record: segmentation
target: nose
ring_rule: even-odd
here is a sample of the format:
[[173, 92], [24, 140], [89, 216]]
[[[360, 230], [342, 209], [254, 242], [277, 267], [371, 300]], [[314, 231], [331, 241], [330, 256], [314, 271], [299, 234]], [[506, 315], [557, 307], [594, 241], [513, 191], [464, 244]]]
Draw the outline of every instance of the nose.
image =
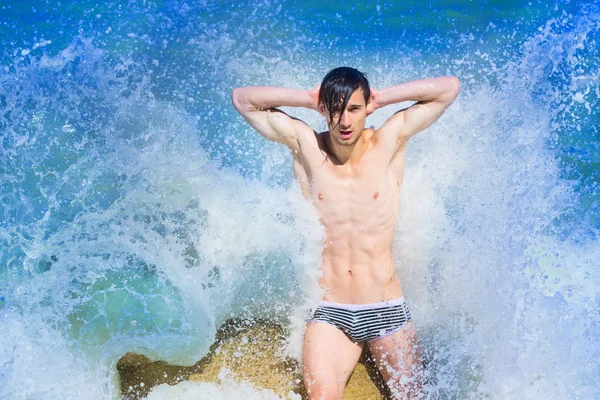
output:
[[349, 116], [347, 112], [343, 112], [341, 116], [340, 117], [340, 124], [342, 128], [348, 128], [351, 124], [351, 122]]

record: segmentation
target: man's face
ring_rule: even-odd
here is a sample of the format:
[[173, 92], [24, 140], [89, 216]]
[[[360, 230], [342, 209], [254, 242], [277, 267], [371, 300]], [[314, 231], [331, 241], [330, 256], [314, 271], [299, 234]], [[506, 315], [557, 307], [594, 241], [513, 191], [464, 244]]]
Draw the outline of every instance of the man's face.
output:
[[359, 88], [355, 90], [349, 100], [345, 109], [335, 113], [332, 120], [330, 117], [329, 112], [323, 104], [320, 105], [323, 114], [325, 115], [329, 129], [330, 137], [342, 146], [352, 146], [358, 141], [362, 134], [365, 125], [367, 114], [367, 107], [364, 97], [363, 90]]

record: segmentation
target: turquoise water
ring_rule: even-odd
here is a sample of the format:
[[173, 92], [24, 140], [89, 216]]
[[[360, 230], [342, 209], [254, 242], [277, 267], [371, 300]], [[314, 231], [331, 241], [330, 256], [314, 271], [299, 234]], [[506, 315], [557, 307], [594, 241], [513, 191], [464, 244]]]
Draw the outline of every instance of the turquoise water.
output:
[[[0, 4], [0, 183], [0, 397], [9, 399], [70, 398], [118, 397], [114, 364], [127, 350], [174, 362], [193, 363], [205, 354], [220, 323], [231, 316], [273, 318], [290, 327], [290, 355], [299, 354], [302, 313], [315, 298], [322, 230], [309, 204], [305, 203], [294, 183], [287, 151], [258, 137], [230, 106], [230, 90], [241, 85], [276, 85], [312, 89], [331, 67], [350, 64], [366, 72], [375, 88], [429, 76], [452, 74], [462, 79], [462, 94], [439, 122], [411, 142], [394, 256], [429, 362], [429, 398], [597, 399], [600, 395], [598, 288], [600, 187], [599, 76], [600, 8], [592, 2], [432, 2], [319, 4], [298, 1], [253, 3], [173, 2]], [[318, 115], [306, 110], [288, 110], [318, 129], [324, 126]], [[395, 109], [381, 110], [367, 122], [379, 126]], [[77, 385], [62, 378], [71, 375]]]

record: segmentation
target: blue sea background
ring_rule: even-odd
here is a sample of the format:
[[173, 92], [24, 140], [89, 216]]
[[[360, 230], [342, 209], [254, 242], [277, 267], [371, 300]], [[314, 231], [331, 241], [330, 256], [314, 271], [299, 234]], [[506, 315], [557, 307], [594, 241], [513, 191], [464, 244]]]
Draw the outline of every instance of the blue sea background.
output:
[[[321, 2], [299, 1], [228, 2], [206, 1], [59, 2], [55, 1], [0, 2], [0, 399], [119, 398], [115, 362], [129, 350], [174, 363], [192, 364], [206, 354], [220, 324], [231, 317], [272, 319], [289, 327], [289, 355], [299, 355], [303, 307], [314, 300], [322, 234], [316, 215], [294, 184], [289, 153], [259, 137], [236, 113], [230, 102], [231, 90], [242, 85], [271, 85], [310, 89], [332, 68], [347, 64], [365, 72], [375, 88], [438, 75], [456, 75], [461, 81], [462, 93], [438, 123], [414, 139], [407, 150], [407, 172], [393, 253], [428, 361], [428, 398], [600, 399], [599, 239], [600, 219], [600, 6], [594, 1], [489, 1]], [[318, 130], [325, 126], [313, 111], [286, 109]], [[378, 126], [397, 109], [388, 108], [371, 115], [367, 123]]]

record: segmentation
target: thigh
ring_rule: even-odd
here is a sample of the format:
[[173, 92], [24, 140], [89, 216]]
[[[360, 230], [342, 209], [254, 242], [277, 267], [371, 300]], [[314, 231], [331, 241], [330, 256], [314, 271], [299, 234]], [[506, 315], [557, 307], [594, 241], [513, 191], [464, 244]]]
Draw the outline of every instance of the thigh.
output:
[[419, 399], [424, 398], [422, 387], [423, 381], [423, 372], [422, 355], [418, 343], [418, 339], [416, 331], [412, 322], [408, 322], [402, 329], [386, 337], [369, 342], [369, 348], [381, 373], [394, 397], [398, 399]]
[[340, 330], [332, 325], [322, 322], [308, 322], [305, 334], [303, 352], [304, 382], [310, 399], [327, 399], [336, 398], [340, 399], [344, 388], [357, 363], [362, 351], [363, 345], [353, 342]]

